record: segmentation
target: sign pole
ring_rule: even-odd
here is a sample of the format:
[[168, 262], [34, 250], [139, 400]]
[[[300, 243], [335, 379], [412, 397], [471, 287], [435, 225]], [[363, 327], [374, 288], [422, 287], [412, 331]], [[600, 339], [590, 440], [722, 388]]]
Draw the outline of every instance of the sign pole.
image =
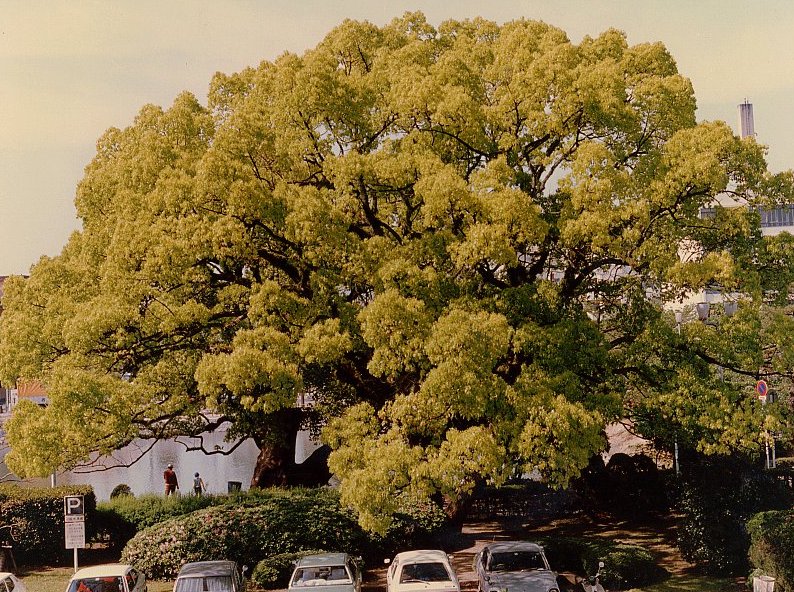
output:
[[85, 548], [85, 510], [84, 497], [81, 495], [70, 495], [64, 497], [65, 547], [73, 549], [74, 565], [75, 573], [78, 569], [78, 548]]

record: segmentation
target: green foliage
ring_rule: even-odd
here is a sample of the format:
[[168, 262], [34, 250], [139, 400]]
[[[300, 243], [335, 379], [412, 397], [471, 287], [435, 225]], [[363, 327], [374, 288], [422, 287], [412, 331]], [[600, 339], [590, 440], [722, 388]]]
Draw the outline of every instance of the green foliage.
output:
[[114, 487], [110, 495], [110, 500], [120, 496], [133, 496], [132, 490], [129, 485], [122, 483]]
[[687, 463], [682, 467], [676, 509], [682, 516], [678, 534], [678, 543], [683, 555], [688, 561], [699, 564], [708, 574], [741, 574], [747, 571], [747, 557], [750, 540], [747, 529], [747, 521], [759, 511], [788, 507], [792, 501], [792, 493], [785, 484], [753, 463], [736, 455], [731, 457], [700, 458], [699, 462]]
[[138, 497], [123, 495], [111, 496], [110, 501], [97, 503], [98, 522], [100, 526], [98, 534], [99, 539], [117, 549], [122, 549], [126, 544], [138, 531], [176, 516], [181, 516], [209, 506], [225, 503], [227, 498], [207, 495], [199, 496], [168, 496], [146, 495]]
[[[333, 448], [328, 464], [341, 480], [342, 498], [369, 530], [386, 533], [403, 495], [461, 503], [479, 484], [501, 485], [514, 473], [536, 471], [549, 486], [566, 487], [606, 445], [604, 425], [630, 415], [639, 429], [667, 448], [673, 439], [708, 454], [755, 447], [766, 430], [789, 430], [783, 405], [762, 407], [745, 393], [758, 368], [770, 368], [788, 381], [794, 367], [794, 321], [789, 314], [767, 314], [766, 298], [786, 303], [794, 277], [794, 249], [789, 237], [761, 237], [756, 207], [794, 199], [792, 174], [769, 174], [762, 145], [738, 138], [724, 122], [697, 122], [693, 88], [661, 43], [631, 45], [616, 29], [573, 43], [562, 30], [538, 21], [449, 20], [434, 28], [421, 13], [410, 13], [381, 26], [346, 20], [309, 51], [213, 78], [206, 107], [185, 92], [168, 108], [145, 105], [129, 128], [107, 130], [77, 189], [76, 208], [82, 224], [58, 257], [41, 259], [28, 276], [5, 282], [0, 332], [0, 379], [37, 378], [46, 386], [51, 402], [47, 409], [21, 404], [7, 426], [10, 468], [19, 475], [45, 475], [143, 437], [194, 434], [207, 429], [205, 409], [231, 421], [229, 435], [252, 438], [263, 449], [262, 484], [290, 480], [290, 441], [301, 426], [319, 432]], [[744, 294], [739, 313], [715, 324], [685, 323], [679, 333], [659, 306], [706, 288]], [[314, 405], [296, 405], [308, 393]]]
[[749, 557], [752, 564], [759, 573], [775, 577], [775, 589], [785, 591], [794, 589], [794, 512], [787, 510], [761, 512], [752, 517], [747, 524], [747, 528], [750, 538]]
[[592, 538], [555, 537], [542, 542], [552, 568], [558, 571], [570, 571], [580, 574], [594, 575], [598, 569], [599, 560], [604, 562], [604, 567], [601, 571], [601, 583], [608, 589], [626, 589], [655, 583], [667, 576], [666, 571], [657, 564], [655, 559], [649, 551], [638, 545], [626, 544], [611, 540]]
[[307, 555], [325, 552], [324, 550], [307, 550], [303, 551], [279, 554], [264, 559], [257, 563], [251, 575], [251, 580], [257, 587], [268, 590], [277, 589], [284, 589], [288, 587], [290, 577], [298, 560]]
[[242, 564], [255, 565], [262, 559], [279, 554], [319, 548], [343, 549], [356, 555], [364, 551], [367, 538], [350, 512], [340, 508], [331, 496], [302, 493], [267, 496], [247, 500], [247, 504], [231, 504], [199, 510], [183, 516], [169, 519], [141, 531], [129, 541], [122, 554], [122, 559], [138, 566], [151, 578], [173, 578], [183, 563], [213, 557], [224, 557]]
[[[375, 559], [393, 554], [397, 549], [416, 548], [429, 544], [447, 522], [440, 506], [420, 500], [402, 499], [393, 524], [384, 536], [371, 535], [360, 528], [353, 513], [340, 505], [339, 493], [331, 488], [296, 489], [252, 489], [239, 494], [214, 498], [217, 506], [195, 511], [186, 505], [167, 507], [167, 512], [145, 498], [102, 504], [103, 509], [112, 514], [130, 516], [130, 521], [137, 520], [142, 529], [129, 542], [123, 552], [123, 557], [141, 567], [151, 577], [170, 577], [185, 562], [213, 556], [223, 556], [248, 565], [255, 565], [263, 559], [315, 549], [338, 550]], [[264, 564], [262, 579], [270, 578], [281, 560]], [[162, 517], [169, 512], [173, 517], [143, 529], [145, 522]], [[136, 508], [135, 501], [148, 501], [145, 507]], [[179, 509], [186, 513], [178, 516]]]
[[67, 559], [70, 553], [64, 550], [64, 495], [84, 495], [87, 538], [91, 536], [98, 522], [95, 497], [92, 488], [85, 486], [64, 486], [53, 488], [25, 488], [10, 484], [0, 484], [0, 526], [11, 526], [14, 539], [9, 541], [7, 528], [0, 531], [4, 542], [12, 544], [17, 561], [23, 563], [50, 564], [55, 565]]

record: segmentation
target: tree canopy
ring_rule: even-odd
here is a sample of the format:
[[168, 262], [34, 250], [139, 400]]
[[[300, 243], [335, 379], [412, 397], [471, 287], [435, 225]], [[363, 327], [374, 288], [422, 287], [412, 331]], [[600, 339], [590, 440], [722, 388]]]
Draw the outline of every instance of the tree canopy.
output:
[[[794, 242], [789, 234], [761, 237], [757, 208], [791, 198], [791, 174], [769, 174], [762, 145], [737, 138], [724, 122], [696, 122], [694, 90], [661, 42], [629, 46], [623, 33], [612, 29], [574, 45], [562, 30], [541, 22], [448, 21], [435, 28], [416, 12], [381, 26], [347, 20], [302, 56], [289, 53], [234, 74], [213, 77], [207, 107], [185, 92], [167, 110], [146, 105], [129, 128], [107, 130], [77, 189], [76, 204], [82, 224], [58, 257], [41, 259], [27, 278], [8, 280], [0, 320], [0, 369], [3, 379], [39, 378], [47, 385], [52, 403], [45, 409], [21, 404], [8, 426], [9, 464], [20, 475], [45, 474], [140, 438], [197, 433], [222, 421], [232, 422], [233, 435], [254, 437], [262, 452], [254, 483], [283, 468], [289, 439], [300, 426], [320, 430], [332, 450], [329, 466], [341, 479], [343, 496], [370, 529], [384, 529], [400, 492], [461, 498], [480, 482], [502, 483], [513, 474], [534, 471], [552, 485], [564, 486], [605, 446], [604, 425], [626, 416], [662, 444], [675, 437], [707, 453], [757, 446], [763, 426], [782, 430], [783, 406], [762, 408], [750, 392], [758, 376], [788, 377], [792, 365], [791, 318], [762, 306], [773, 298], [787, 304]], [[677, 326], [665, 306], [707, 288], [743, 298], [737, 315]]]

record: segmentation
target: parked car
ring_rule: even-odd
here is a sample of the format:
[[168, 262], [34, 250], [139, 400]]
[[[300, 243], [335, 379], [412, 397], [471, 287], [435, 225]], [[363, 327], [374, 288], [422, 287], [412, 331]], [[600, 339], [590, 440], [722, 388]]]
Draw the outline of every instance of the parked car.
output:
[[187, 563], [182, 566], [179, 572], [173, 588], [173, 592], [243, 592], [245, 588], [244, 576], [245, 566], [241, 572], [235, 562], [226, 560], [212, 560]]
[[387, 573], [387, 592], [410, 592], [414, 591], [445, 592], [460, 592], [460, 585], [454, 570], [446, 553], [440, 550], [418, 550], [399, 553], [390, 563]]
[[147, 589], [145, 575], [140, 571], [130, 565], [114, 563], [116, 564], [106, 564], [83, 568], [77, 571], [71, 578], [65, 592], [146, 592]]
[[287, 589], [292, 592], [308, 592], [306, 588], [322, 587], [322, 592], [360, 592], [362, 576], [360, 571], [352, 557], [345, 553], [323, 553], [308, 555], [297, 561]]
[[478, 592], [539, 592], [559, 592], [556, 573], [550, 567], [542, 547], [536, 543], [520, 541], [491, 542], [475, 555], [474, 568], [478, 581]]
[[26, 592], [26, 587], [15, 575], [9, 572], [0, 572], [0, 592]]

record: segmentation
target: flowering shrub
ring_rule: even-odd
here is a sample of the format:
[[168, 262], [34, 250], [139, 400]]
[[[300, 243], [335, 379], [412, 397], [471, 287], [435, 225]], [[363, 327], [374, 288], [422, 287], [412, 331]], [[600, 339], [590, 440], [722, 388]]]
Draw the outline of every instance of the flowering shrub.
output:
[[240, 505], [226, 504], [197, 511], [187, 515], [170, 519], [143, 530], [130, 540], [122, 554], [122, 561], [133, 563], [142, 569], [149, 578], [174, 578], [183, 562], [223, 558], [236, 561], [240, 564], [255, 565], [264, 558], [279, 554], [319, 548], [343, 550], [357, 555], [364, 548], [367, 538], [350, 511], [341, 509], [335, 495], [313, 494], [308, 490], [299, 490], [295, 495], [275, 494], [258, 498], [239, 498]]

